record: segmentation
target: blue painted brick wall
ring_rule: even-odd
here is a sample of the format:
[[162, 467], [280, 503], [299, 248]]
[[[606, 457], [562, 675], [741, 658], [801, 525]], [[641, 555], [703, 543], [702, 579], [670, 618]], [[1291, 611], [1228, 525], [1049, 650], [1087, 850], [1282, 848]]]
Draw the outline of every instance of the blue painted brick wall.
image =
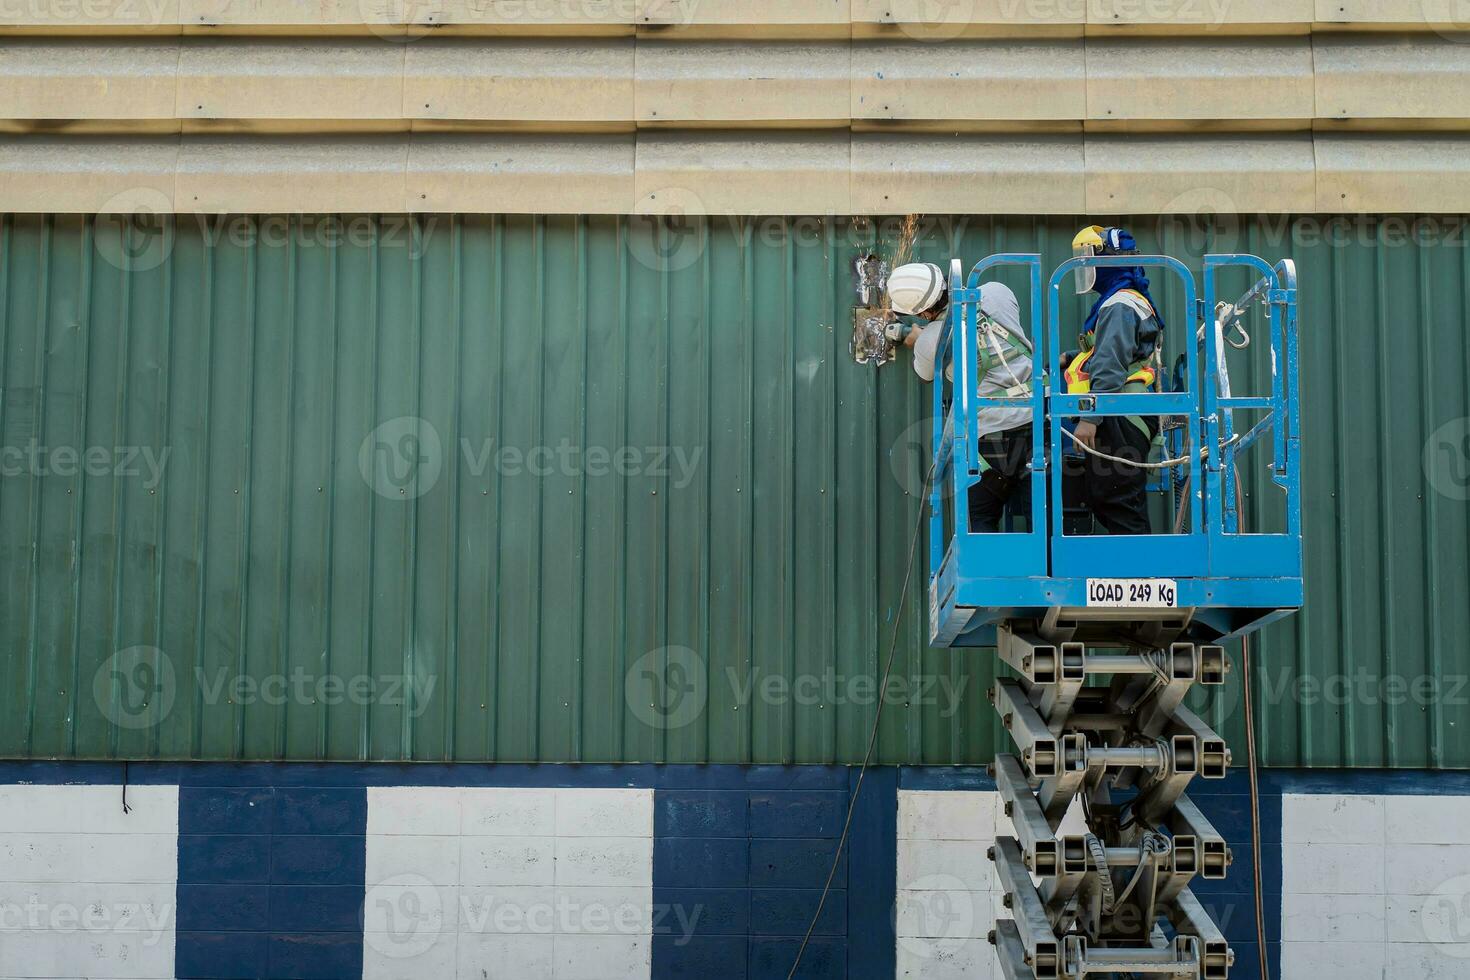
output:
[[[653, 977], [785, 978], [797, 954], [805, 927], [816, 909], [837, 848], [856, 774], [845, 768], [772, 769], [764, 767], [721, 767], [719, 774], [703, 769], [698, 787], [661, 787], [655, 798], [654, 902], [657, 907], [680, 907], [695, 924], [690, 935], [666, 932], [654, 936]], [[893, 977], [894, 946], [891, 916], [895, 867], [896, 770], [871, 770], [823, 910], [805, 951], [798, 977]]]
[[[366, 826], [366, 791], [360, 787], [269, 786], [207, 785], [207, 769], [193, 771], [204, 778], [179, 788], [177, 977], [182, 978], [305, 980], [358, 980], [362, 974], [361, 924]], [[218, 770], [221, 777], [237, 775], [231, 766]]]
[[[134, 783], [179, 785], [177, 977], [186, 978], [358, 979], [360, 972], [367, 785], [642, 786], [654, 788], [654, 903], [696, 919], [687, 942], [678, 916], [667, 911], [654, 923], [654, 977], [785, 977], [827, 874], [857, 773], [840, 767], [638, 766], [503, 766], [227, 764], [133, 764], [129, 776]], [[893, 921], [898, 789], [995, 789], [979, 768], [879, 768], [868, 771], [853, 817], [850, 840], [799, 975], [806, 977], [892, 978], [895, 958]], [[1282, 793], [1470, 793], [1470, 775], [1445, 773], [1267, 771], [1261, 777], [1265, 915], [1273, 969], [1280, 965]], [[1232, 845], [1235, 860], [1226, 881], [1192, 884], [1237, 950], [1234, 980], [1257, 977], [1247, 777], [1237, 770], [1223, 781], [1195, 780], [1190, 794]], [[120, 782], [121, 766], [97, 763], [0, 763], [0, 782]]]
[[[1189, 795], [1231, 847], [1233, 860], [1225, 880], [1206, 880], [1197, 876], [1191, 883], [1191, 890], [1214, 918], [1234, 950], [1237, 960], [1230, 974], [1232, 980], [1260, 980], [1253, 886], [1254, 862], [1251, 840], [1249, 782], [1245, 772], [1236, 769], [1224, 780], [1195, 779], [1189, 786]], [[1262, 881], [1268, 960], [1272, 977], [1279, 976], [1282, 887], [1282, 802], [1279, 787], [1269, 791], [1263, 780], [1261, 802]]]

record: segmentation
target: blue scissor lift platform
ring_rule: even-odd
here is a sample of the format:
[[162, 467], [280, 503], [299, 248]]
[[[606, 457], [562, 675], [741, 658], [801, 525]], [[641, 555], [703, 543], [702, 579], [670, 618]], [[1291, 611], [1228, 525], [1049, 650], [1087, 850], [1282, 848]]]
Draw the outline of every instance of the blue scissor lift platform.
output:
[[[1149, 605], [1132, 594], [1119, 599], [1105, 585], [1121, 580], [1164, 587], [1170, 601], [1154, 607], [1152, 616], [1188, 618], [1187, 635], [1212, 641], [1242, 635], [1300, 606], [1302, 599], [1300, 473], [1295, 270], [1289, 260], [1273, 266], [1250, 255], [1206, 255], [1200, 290], [1185, 265], [1166, 256], [1117, 256], [1067, 260], [1048, 279], [1044, 304], [1040, 255], [997, 253], [976, 265], [965, 282], [951, 269], [951, 313], [945, 361], [953, 364], [953, 384], [934, 384], [934, 469], [931, 478], [930, 579], [931, 644], [938, 646], [988, 646], [996, 644], [996, 625], [1009, 620], [1057, 617], [1085, 622], [1117, 616], [1119, 608], [1136, 618]], [[1233, 303], [1238, 316], [1263, 302], [1268, 315], [1273, 370], [1269, 391], [1248, 395], [1222, 394], [1219, 343], [1185, 345], [1187, 390], [1124, 394], [1067, 394], [1057, 365], [1060, 354], [1060, 285], [1075, 267], [1082, 265], [1160, 267], [1176, 275], [1195, 321], [1216, 308], [1220, 270], [1241, 266], [1259, 274], [1256, 283]], [[1082, 414], [1169, 416], [1190, 436], [1189, 445], [1213, 447], [1203, 460], [1197, 451], [1182, 469], [1188, 489], [1184, 531], [1141, 536], [1063, 534], [1061, 456], [1072, 449], [1062, 426]], [[990, 534], [970, 533], [965, 499], [981, 475], [976, 424], [977, 408], [1029, 405], [1033, 413], [1031, 514], [1044, 516], [1026, 530]], [[974, 393], [977, 364], [975, 325], [982, 276], [999, 266], [1024, 266], [1030, 273], [1030, 334], [1036, 351], [1037, 377], [1029, 398], [981, 398]], [[1236, 501], [1237, 461], [1269, 444], [1269, 476], [1284, 505], [1284, 526], [1276, 532], [1246, 532]], [[1249, 411], [1265, 413], [1251, 428], [1237, 433], [1233, 415]]]
[[[951, 265], [949, 325], [935, 366], [929, 605], [933, 646], [991, 648], [1012, 669], [997, 680], [990, 695], [1018, 751], [997, 756], [992, 771], [1015, 828], [990, 850], [1014, 919], [999, 921], [992, 937], [1003, 973], [1012, 980], [1136, 974], [1226, 978], [1235, 954], [1188, 887], [1194, 877], [1224, 878], [1231, 849], [1184, 792], [1191, 778], [1224, 778], [1232, 758], [1222, 739], [1181, 703], [1192, 686], [1225, 684], [1230, 663], [1220, 642], [1245, 635], [1299, 607], [1303, 600], [1295, 270], [1290, 260], [1273, 265], [1250, 254], [1206, 255], [1199, 280], [1176, 258], [1133, 255], [1069, 259], [1044, 280], [1039, 254], [997, 254], [980, 261], [965, 278], [958, 260]], [[1083, 266], [1141, 266], [1174, 276], [1182, 288], [1189, 329], [1178, 383], [1141, 393], [1077, 394], [1066, 391], [1061, 372], [1061, 282]], [[1172, 467], [1155, 469], [1149, 495], [1167, 518], [1167, 531], [1143, 536], [1082, 533], [1064, 493], [1064, 456], [1078, 452], [1065, 430], [1080, 416], [1160, 416]], [[976, 414], [979, 409], [1022, 406], [1032, 410], [1029, 518], [988, 534], [971, 530], [966, 502], [982, 471]], [[1027, 271], [1034, 372], [1029, 394], [979, 397], [977, 319], [981, 281], [1007, 265]], [[1230, 388], [1227, 347], [1247, 344], [1246, 321], [1270, 336], [1269, 380], [1258, 393], [1238, 394]], [[1250, 530], [1242, 509], [1241, 466], [1265, 466], [1269, 500], [1257, 502], [1277, 514], [1270, 529]], [[1218, 302], [1222, 271], [1245, 269], [1252, 284], [1232, 301]], [[1085, 815], [1087, 834], [1062, 834], [1062, 817], [1075, 806]], [[1233, 329], [1245, 342], [1226, 344]]]

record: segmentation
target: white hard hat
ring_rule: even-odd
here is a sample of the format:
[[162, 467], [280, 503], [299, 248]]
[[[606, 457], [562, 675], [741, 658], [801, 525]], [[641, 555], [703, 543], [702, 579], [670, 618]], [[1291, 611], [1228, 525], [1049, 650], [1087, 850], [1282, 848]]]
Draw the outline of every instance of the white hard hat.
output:
[[[981, 312], [995, 320], [1021, 344], [1030, 349], [1019, 319], [1019, 306], [1016, 296], [1010, 288], [999, 282], [984, 282], [981, 287]], [[935, 375], [934, 366], [937, 359], [939, 341], [945, 329], [945, 321], [941, 319], [926, 326], [916, 341], [913, 350], [913, 367], [917, 375], [926, 382], [932, 381]], [[953, 368], [952, 364], [946, 366], [946, 377], [952, 377]]]
[[946, 285], [944, 276], [938, 266], [931, 263], [908, 263], [895, 269], [888, 277], [887, 290], [892, 310], [902, 315], [917, 315], [931, 308], [944, 296]]

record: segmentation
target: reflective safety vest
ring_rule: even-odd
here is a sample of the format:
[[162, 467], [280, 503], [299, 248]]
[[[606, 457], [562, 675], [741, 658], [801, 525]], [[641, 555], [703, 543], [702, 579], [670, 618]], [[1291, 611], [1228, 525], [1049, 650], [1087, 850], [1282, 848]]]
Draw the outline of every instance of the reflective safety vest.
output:
[[[1069, 394], [1085, 394], [1090, 393], [1091, 378], [1084, 366], [1094, 352], [1089, 349], [1075, 356], [1063, 373]], [[1156, 376], [1155, 367], [1148, 361], [1140, 361], [1130, 365], [1130, 372], [1122, 391], [1127, 392], [1141, 391], [1153, 386]]]
[[[1090, 394], [1091, 378], [1085, 366], [1093, 353], [1092, 337], [1088, 335], [1082, 338], [1083, 350], [1074, 357], [1063, 372], [1068, 394]], [[1132, 363], [1122, 392], [1137, 392], [1152, 388], [1157, 377], [1152, 357]], [[1114, 295], [1132, 294], [1123, 298], [1136, 308], [1141, 305], [1152, 311], [1152, 307], [1142, 295], [1134, 290], [1123, 290]]]

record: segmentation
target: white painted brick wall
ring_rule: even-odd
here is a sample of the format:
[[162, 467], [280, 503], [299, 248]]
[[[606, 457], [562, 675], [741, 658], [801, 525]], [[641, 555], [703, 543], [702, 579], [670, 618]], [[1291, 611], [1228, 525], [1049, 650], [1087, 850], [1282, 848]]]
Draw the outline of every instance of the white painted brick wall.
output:
[[[896, 927], [896, 975], [901, 978], [989, 980], [1003, 976], [988, 936], [998, 914], [1008, 917], [1001, 904], [1003, 894], [987, 853], [993, 843], [998, 825], [1008, 834], [1010, 825], [998, 793], [982, 791], [898, 791]], [[1060, 832], [1077, 834], [1082, 826], [1080, 811], [1069, 812]]]
[[1283, 799], [1283, 980], [1427, 980], [1467, 980], [1470, 976], [1470, 798], [1440, 796], [1354, 795], [1287, 795]]
[[995, 920], [1001, 898], [987, 851], [993, 844], [1001, 803], [998, 793], [981, 791], [898, 791], [896, 921], [896, 976], [902, 978], [990, 980], [1001, 976], [994, 950], [986, 938]]
[[8, 978], [171, 978], [174, 974], [176, 915], [178, 789], [173, 786], [132, 786], [127, 790], [131, 813], [122, 813], [120, 786], [0, 784], [0, 976]]
[[653, 794], [651, 790], [392, 787], [368, 789], [364, 978], [540, 976], [569, 980], [649, 977], [651, 967]]

